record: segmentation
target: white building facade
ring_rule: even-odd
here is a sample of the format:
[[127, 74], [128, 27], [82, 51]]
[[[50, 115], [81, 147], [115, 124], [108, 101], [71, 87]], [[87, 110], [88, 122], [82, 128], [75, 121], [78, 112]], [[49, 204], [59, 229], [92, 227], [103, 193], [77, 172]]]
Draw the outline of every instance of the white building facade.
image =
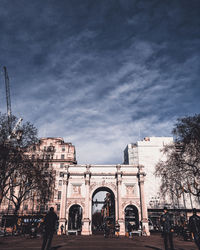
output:
[[160, 190], [160, 178], [155, 176], [155, 167], [157, 163], [161, 160], [165, 160], [166, 159], [162, 151], [162, 150], [165, 145], [172, 144], [173, 142], [173, 137], [147, 137], [143, 139], [145, 140], [137, 141], [136, 143], [132, 144], [128, 144], [125, 150], [124, 151], [124, 163], [127, 164], [139, 165], [143, 165], [146, 173], [145, 188], [145, 199], [147, 203], [148, 208], [149, 207], [152, 201], [155, 200], [155, 202], [162, 203], [159, 192]]
[[182, 194], [179, 200], [179, 204], [172, 204], [168, 198], [161, 197], [160, 192], [160, 188], [161, 182], [160, 178], [155, 176], [155, 166], [160, 160], [165, 161], [167, 157], [163, 153], [163, 149], [165, 145], [173, 144], [173, 137], [147, 137], [142, 140], [135, 143], [128, 144], [124, 151], [124, 164], [143, 165], [145, 173], [147, 174], [145, 180], [145, 199], [147, 203], [147, 208], [151, 209], [152, 208], [163, 208], [163, 206], [167, 206], [173, 208], [174, 206], [178, 207], [182, 209], [190, 209], [193, 207], [199, 208], [199, 205], [195, 202], [194, 198], [189, 197], [189, 194]]

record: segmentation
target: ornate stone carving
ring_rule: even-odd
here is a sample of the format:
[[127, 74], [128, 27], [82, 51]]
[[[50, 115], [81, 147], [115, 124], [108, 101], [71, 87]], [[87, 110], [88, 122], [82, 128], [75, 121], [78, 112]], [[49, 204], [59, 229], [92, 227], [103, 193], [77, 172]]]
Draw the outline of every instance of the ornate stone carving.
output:
[[103, 180], [101, 184], [103, 186], [105, 186], [105, 180]]
[[85, 205], [85, 201], [84, 198], [77, 198], [79, 199], [75, 198], [71, 198], [67, 200], [67, 207], [70, 208], [72, 204], [73, 205], [79, 205], [83, 207], [84, 209]]
[[140, 202], [137, 200], [133, 200], [127, 199], [129, 200], [125, 200], [121, 205], [121, 209], [123, 210], [127, 207], [125, 206], [131, 205], [136, 206], [139, 210], [140, 208]]
[[110, 185], [116, 192], [117, 189], [116, 184], [112, 183]]
[[96, 183], [92, 183], [90, 186], [89, 190], [90, 189], [91, 192], [93, 190], [96, 185], [97, 187], [97, 184]]
[[90, 180], [85, 180], [85, 185], [90, 185]]
[[69, 200], [67, 202], [67, 207], [71, 206], [72, 202], [73, 201]]
[[140, 206], [140, 202], [138, 201], [134, 204], [139, 208]]
[[77, 195], [75, 196], [79, 195], [77, 196], [81, 195], [81, 186], [79, 185], [73, 185], [73, 195]]
[[120, 185], [122, 184], [122, 180], [117, 180], [117, 184]]
[[63, 180], [63, 185], [68, 185], [68, 180]]
[[91, 166], [91, 165], [86, 165], [86, 169], [89, 173]]
[[85, 208], [85, 202], [81, 201], [80, 203], [83, 208]]
[[116, 166], [118, 171], [121, 169], [121, 165], [117, 164], [119, 165]]
[[132, 185], [126, 185], [126, 194], [128, 197], [132, 197], [134, 194], [134, 186]]
[[89, 189], [91, 194], [92, 193], [93, 193], [94, 190], [100, 187], [106, 187], [110, 188], [114, 193], [116, 197], [116, 195], [117, 187], [115, 181], [114, 183], [112, 182], [106, 182], [106, 180], [102, 180], [102, 182], [96, 182], [91, 184]]
[[125, 205], [127, 204], [127, 201], [124, 201], [121, 206], [122, 208], [126, 206]]

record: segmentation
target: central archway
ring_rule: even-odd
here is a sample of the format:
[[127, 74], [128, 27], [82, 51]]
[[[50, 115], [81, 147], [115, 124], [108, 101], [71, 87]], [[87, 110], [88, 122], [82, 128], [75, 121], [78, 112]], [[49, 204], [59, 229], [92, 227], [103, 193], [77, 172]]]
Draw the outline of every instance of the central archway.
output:
[[92, 233], [95, 234], [103, 234], [103, 228], [105, 223], [111, 227], [111, 228], [115, 226], [115, 196], [112, 190], [106, 187], [98, 187], [94, 192], [92, 196]]

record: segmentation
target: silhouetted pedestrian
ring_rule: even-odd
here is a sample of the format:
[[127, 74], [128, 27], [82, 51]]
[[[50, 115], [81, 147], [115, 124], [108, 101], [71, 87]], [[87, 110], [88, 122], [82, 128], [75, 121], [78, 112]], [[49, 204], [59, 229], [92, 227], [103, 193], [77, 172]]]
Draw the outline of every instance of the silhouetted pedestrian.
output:
[[172, 250], [174, 250], [173, 241], [173, 221], [172, 214], [171, 216], [168, 212], [168, 210], [165, 206], [164, 209], [164, 213], [161, 217], [160, 219], [160, 223], [163, 228], [163, 234], [164, 240], [165, 250], [167, 250], [169, 249], [168, 244], [169, 242], [170, 248]]
[[120, 226], [118, 222], [116, 222], [115, 226], [115, 230], [117, 238], [119, 238]]
[[127, 228], [129, 237], [131, 237], [132, 227], [130, 223], [128, 223]]
[[64, 228], [63, 223], [60, 227], [61, 231], [61, 235], [63, 235]]
[[56, 223], [58, 219], [58, 218], [55, 212], [53, 207], [51, 207], [49, 211], [45, 217], [44, 220], [44, 230], [43, 239], [42, 250], [45, 250], [46, 244], [47, 246], [46, 250], [47, 249], [48, 250], [50, 249], [53, 236], [53, 235], [55, 231]]
[[193, 215], [189, 218], [189, 228], [190, 230], [193, 234], [194, 239], [197, 246], [199, 250], [200, 248], [200, 217], [196, 214], [196, 210], [194, 207], [193, 211]]

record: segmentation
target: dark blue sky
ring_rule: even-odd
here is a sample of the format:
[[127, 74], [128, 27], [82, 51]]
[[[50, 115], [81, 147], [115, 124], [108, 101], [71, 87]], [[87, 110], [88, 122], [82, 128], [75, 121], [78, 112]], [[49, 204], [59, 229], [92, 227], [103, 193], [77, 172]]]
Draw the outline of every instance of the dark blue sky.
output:
[[[146, 136], [171, 136], [171, 130], [178, 117], [199, 113], [200, 95], [200, 83], [199, 78], [200, 60], [199, 56], [200, 46], [200, 0], [194, 0], [83, 0], [51, 0], [47, 1], [35, 0], [0, 0], [0, 45], [1, 51], [0, 60], [1, 72], [3, 65], [7, 66], [10, 79], [12, 104], [12, 110], [14, 114], [32, 122], [39, 129], [39, 136], [58, 136], [70, 141], [76, 146], [78, 163], [121, 163], [125, 146], [130, 143]], [[3, 74], [1, 74], [0, 87], [0, 112], [6, 112], [5, 90]]]

